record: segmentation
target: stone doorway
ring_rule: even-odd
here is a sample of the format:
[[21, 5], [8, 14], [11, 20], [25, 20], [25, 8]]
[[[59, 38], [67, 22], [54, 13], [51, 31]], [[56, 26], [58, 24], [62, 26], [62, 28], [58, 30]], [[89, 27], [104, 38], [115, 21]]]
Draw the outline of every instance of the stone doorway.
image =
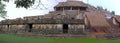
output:
[[64, 34], [68, 33], [68, 24], [63, 24], [63, 32]]
[[28, 24], [28, 32], [32, 32], [32, 25], [34, 24]]

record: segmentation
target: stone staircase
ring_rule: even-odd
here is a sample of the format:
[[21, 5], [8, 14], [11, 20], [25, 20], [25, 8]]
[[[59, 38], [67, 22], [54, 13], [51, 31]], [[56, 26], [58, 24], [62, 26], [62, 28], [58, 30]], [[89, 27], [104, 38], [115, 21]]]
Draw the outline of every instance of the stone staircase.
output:
[[109, 28], [114, 29], [119, 29], [119, 27], [118, 26], [113, 24], [112, 19], [110, 19], [106, 21], [108, 21], [108, 22], [111, 27]]
[[103, 32], [92, 32], [91, 35], [92, 38], [98, 38], [102, 36], [102, 37], [107, 33]]
[[107, 20], [110, 26], [111, 26], [109, 30], [108, 29], [109, 32], [105, 35], [107, 39], [109, 39], [120, 38], [120, 27], [116, 25], [113, 24], [112, 19], [108, 20]]

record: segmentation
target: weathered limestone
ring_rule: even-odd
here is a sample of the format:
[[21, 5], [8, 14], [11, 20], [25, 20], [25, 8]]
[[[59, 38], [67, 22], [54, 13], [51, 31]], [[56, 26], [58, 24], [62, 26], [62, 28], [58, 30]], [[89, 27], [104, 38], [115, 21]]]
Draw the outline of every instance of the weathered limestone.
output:
[[82, 34], [80, 35], [84, 34], [84, 30], [85, 32], [84, 28], [85, 30], [84, 25], [76, 24], [70, 24], [69, 27], [69, 33], [72, 34], [78, 34], [78, 35]]
[[59, 31], [62, 31], [62, 27], [61, 26], [63, 25], [59, 24], [33, 24], [33, 28], [31, 28], [35, 31], [32, 31], [37, 33], [44, 34], [60, 34], [61, 32]]
[[25, 25], [21, 24], [17, 25], [17, 24], [13, 25], [9, 25], [9, 30], [10, 32], [14, 32], [17, 33], [15, 32], [25, 31]]
[[5, 32], [7, 32], [9, 29], [8, 25], [0, 25], [0, 31]]

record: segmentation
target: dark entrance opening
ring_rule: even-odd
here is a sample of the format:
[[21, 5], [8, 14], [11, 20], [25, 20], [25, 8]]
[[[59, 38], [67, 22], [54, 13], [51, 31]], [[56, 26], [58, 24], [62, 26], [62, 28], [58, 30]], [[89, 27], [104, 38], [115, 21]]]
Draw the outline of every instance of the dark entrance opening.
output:
[[7, 31], [11, 30], [9, 29], [9, 25], [7, 25]]
[[120, 28], [120, 24], [119, 22], [119, 26]]
[[9, 30], [9, 25], [7, 25], [7, 26]]
[[68, 24], [63, 24], [63, 33], [68, 33]]
[[32, 25], [34, 24], [28, 24], [28, 32], [31, 32], [32, 30]]

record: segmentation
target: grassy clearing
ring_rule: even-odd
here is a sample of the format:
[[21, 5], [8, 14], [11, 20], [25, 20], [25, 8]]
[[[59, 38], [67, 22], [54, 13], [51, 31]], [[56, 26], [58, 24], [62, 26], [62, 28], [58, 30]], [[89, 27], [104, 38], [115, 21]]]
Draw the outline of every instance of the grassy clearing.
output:
[[27, 37], [23, 37], [15, 35], [1, 34], [0, 35], [0, 43], [120, 43], [120, 39], [114, 40], [99, 40], [87, 38], [70, 38], [62, 39], [48, 38], [35, 38]]

